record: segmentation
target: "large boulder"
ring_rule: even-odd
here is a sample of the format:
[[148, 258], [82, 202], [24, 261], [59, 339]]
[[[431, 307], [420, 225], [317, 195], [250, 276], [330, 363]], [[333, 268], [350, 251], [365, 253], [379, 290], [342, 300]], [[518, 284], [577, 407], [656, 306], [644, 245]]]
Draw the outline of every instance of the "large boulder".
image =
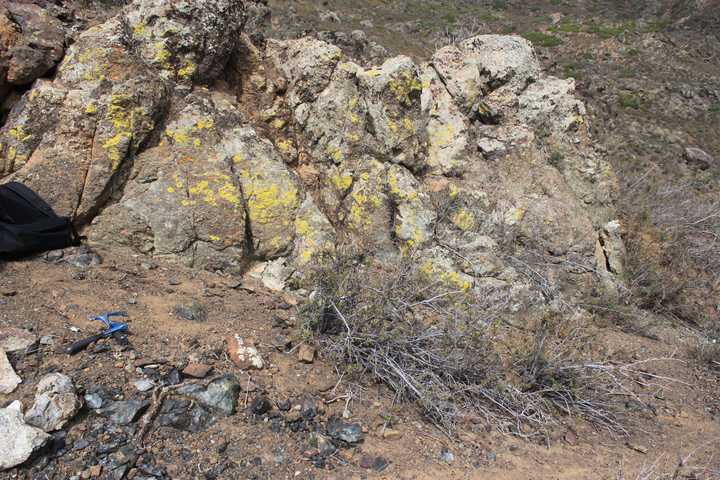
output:
[[295, 176], [280, 159], [271, 143], [259, 137], [253, 129], [239, 127], [241, 115], [228, 96], [200, 89], [184, 99], [185, 107], [173, 114], [174, 120], [168, 123], [159, 145], [141, 154], [122, 198], [97, 219], [91, 231], [91, 240], [101, 243], [129, 245], [147, 254], [180, 257], [190, 265], [242, 273], [249, 260], [257, 257], [267, 259], [289, 254], [294, 248], [296, 213], [302, 201], [302, 192]]
[[80, 225], [89, 221], [115, 192], [122, 189], [135, 156], [145, 145], [168, 108], [169, 96], [168, 80], [184, 83], [195, 81], [210, 82], [219, 76], [237, 45], [238, 35], [245, 22], [244, 3], [240, 0], [208, 0], [197, 2], [170, 2], [158, 0], [138, 0], [126, 8], [122, 14], [83, 32], [67, 53], [51, 85], [40, 85], [28, 92], [14, 109], [0, 133], [0, 173], [14, 173], [12, 179], [26, 183], [50, 202], [59, 214], [73, 217]]
[[56, 79], [52, 83], [43, 82], [28, 92], [14, 108], [0, 133], [0, 167], [6, 173], [14, 172], [13, 180], [22, 181], [46, 198], [59, 214], [77, 218], [81, 223], [92, 217], [112, 192], [123, 182], [132, 158], [153, 130], [167, 102], [166, 88], [156, 73], [135, 58], [123, 43], [123, 23], [114, 19], [83, 33], [72, 47], [59, 67]]
[[61, 22], [39, 6], [31, 3], [9, 2], [0, 6], [0, 104], [9, 87], [25, 85], [46, 74], [62, 59], [65, 45], [65, 33]]

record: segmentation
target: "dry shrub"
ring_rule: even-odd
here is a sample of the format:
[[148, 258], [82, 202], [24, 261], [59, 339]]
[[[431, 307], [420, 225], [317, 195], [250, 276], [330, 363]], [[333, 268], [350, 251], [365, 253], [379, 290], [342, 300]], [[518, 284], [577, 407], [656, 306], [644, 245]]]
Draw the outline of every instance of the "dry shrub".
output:
[[686, 323], [698, 332], [698, 345], [691, 353], [703, 365], [720, 371], [720, 320], [717, 297], [720, 280], [720, 204], [711, 179], [702, 180], [699, 173], [694, 181], [664, 182], [647, 174], [632, 188], [627, 189], [623, 200], [625, 209], [628, 213], [626, 243], [628, 254], [627, 270], [634, 303], [639, 307]]
[[359, 381], [376, 380], [389, 387], [398, 402], [414, 401], [431, 422], [450, 435], [460, 422], [484, 423], [505, 432], [528, 436], [545, 433], [566, 416], [576, 416], [615, 433], [625, 433], [625, 428], [616, 408], [616, 400], [630, 394], [623, 386], [623, 378], [630, 375], [630, 370], [589, 361], [592, 342], [583, 316], [550, 310], [536, 322], [518, 328], [505, 321], [508, 310], [495, 292], [458, 290], [428, 277], [412, 256], [378, 265], [368, 263], [358, 256], [340, 255], [315, 272], [316, 294], [302, 312], [307, 328], [326, 355], [336, 362], [339, 368]]
[[628, 268], [630, 285], [639, 306], [699, 325], [713, 321], [717, 315], [714, 304], [707, 304], [708, 299], [720, 280], [720, 204], [715, 195], [703, 193], [703, 185], [690, 183], [676, 184], [661, 184], [653, 182], [630, 192], [625, 200], [628, 205], [627, 211], [635, 213], [628, 218], [626, 242], [628, 251]]

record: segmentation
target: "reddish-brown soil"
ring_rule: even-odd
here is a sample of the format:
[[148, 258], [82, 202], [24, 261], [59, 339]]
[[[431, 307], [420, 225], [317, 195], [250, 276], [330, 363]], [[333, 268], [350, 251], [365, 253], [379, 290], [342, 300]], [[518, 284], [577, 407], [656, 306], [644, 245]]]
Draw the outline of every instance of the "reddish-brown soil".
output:
[[[367, 380], [362, 391], [355, 386], [348, 410], [369, 431], [362, 445], [333, 455], [327, 469], [317, 469], [303, 455], [308, 443], [308, 432], [272, 431], [269, 423], [251, 416], [244, 407], [261, 392], [274, 402], [290, 398], [294, 405], [311, 396], [322, 406], [321, 422], [344, 409], [349, 386], [323, 358], [307, 365], [297, 361], [296, 351], [281, 351], [286, 341], [298, 341], [295, 300], [229, 278], [159, 262], [150, 269], [146, 259], [121, 252], [102, 252], [104, 264], [82, 270], [65, 264], [50, 264], [41, 259], [4, 264], [0, 278], [0, 327], [12, 326], [30, 329], [39, 336], [52, 336], [55, 346], [44, 346], [36, 353], [16, 358], [15, 367], [23, 382], [16, 392], [0, 399], [0, 403], [20, 398], [26, 406], [31, 403], [35, 384], [46, 372], [59, 371], [71, 376], [80, 388], [100, 385], [121, 390], [126, 398], [141, 397], [131, 382], [141, 377], [133, 367], [139, 359], [163, 360], [181, 369], [191, 358], [214, 366], [212, 374], [235, 373], [243, 385], [238, 413], [197, 434], [161, 427], [150, 431], [144, 448], [172, 478], [211, 478], [204, 474], [223, 462], [228, 467], [215, 478], [246, 478], [559, 479], [720, 478], [718, 378], [696, 369], [687, 357], [687, 346], [692, 345], [692, 333], [681, 328], [656, 327], [657, 341], [607, 329], [600, 336], [615, 359], [629, 361], [651, 358], [677, 358], [648, 364], [647, 371], [676, 379], [644, 390], [652, 394], [655, 413], [630, 412], [631, 437], [615, 437], [570, 419], [548, 438], [523, 440], [468, 425], [453, 442], [422, 420], [412, 405], [392, 405], [392, 396]], [[129, 312], [130, 348], [123, 349], [109, 340], [111, 350], [96, 354], [89, 350], [70, 357], [59, 348], [99, 328], [86, 317], [118, 308]], [[0, 478], [47, 478], [38, 472], [52, 472], [52, 478], [70, 478], [96, 463], [88, 453], [71, 451], [56, 459], [51, 470], [41, 457], [16, 470], [0, 474]], [[226, 357], [224, 337], [234, 333], [254, 338], [267, 364], [262, 371], [242, 372]], [[178, 318], [172, 313], [176, 304], [189, 304], [194, 298], [207, 308], [208, 320], [199, 323]], [[84, 411], [71, 422], [66, 441], [70, 446], [92, 428], [95, 414]], [[383, 455], [391, 464], [380, 474], [359, 467], [363, 455]], [[403, 433], [401, 439], [382, 439], [382, 419], [389, 414], [394, 418], [393, 428]], [[443, 447], [454, 453], [455, 461], [448, 465], [439, 458]], [[684, 467], [673, 477], [680, 458], [688, 458]], [[291, 324], [287, 328], [272, 327], [276, 324]]]

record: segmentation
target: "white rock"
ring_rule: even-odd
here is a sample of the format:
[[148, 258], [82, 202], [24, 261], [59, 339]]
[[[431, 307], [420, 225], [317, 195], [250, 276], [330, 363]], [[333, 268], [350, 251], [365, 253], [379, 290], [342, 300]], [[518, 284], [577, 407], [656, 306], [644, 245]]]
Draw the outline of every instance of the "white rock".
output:
[[8, 394], [14, 391], [17, 386], [22, 382], [21, 378], [16, 374], [6, 355], [4, 350], [0, 348], [0, 394]]
[[26, 412], [25, 419], [27, 423], [48, 432], [60, 429], [81, 409], [82, 402], [77, 395], [72, 381], [68, 376], [58, 373], [52, 373], [43, 377], [39, 382], [37, 387], [35, 401], [32, 407]]
[[527, 85], [540, 76], [541, 68], [531, 43], [519, 36], [494, 35], [480, 35], [464, 41], [461, 45], [462, 50], [476, 56], [489, 85], [498, 84], [507, 84], [510, 89], [517, 93], [523, 90]]
[[27, 460], [35, 450], [43, 446], [50, 437], [46, 433], [39, 429], [26, 425], [23, 419], [21, 408], [23, 407], [19, 401], [15, 401], [6, 408], [0, 410], [0, 454], [0, 471], [14, 467], [21, 464]]
[[529, 86], [518, 99], [520, 109], [519, 116], [521, 120], [531, 125], [541, 122], [549, 126], [554, 133], [562, 134], [568, 131], [572, 125], [583, 122], [586, 111], [584, 104], [575, 97], [575, 81], [571, 79], [560, 79], [552, 77], [546, 77]]

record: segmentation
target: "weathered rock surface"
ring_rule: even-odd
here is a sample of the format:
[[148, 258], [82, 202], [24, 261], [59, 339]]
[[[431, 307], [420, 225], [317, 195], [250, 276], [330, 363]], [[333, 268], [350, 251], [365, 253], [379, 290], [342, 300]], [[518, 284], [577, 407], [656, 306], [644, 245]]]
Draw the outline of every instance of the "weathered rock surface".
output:
[[22, 381], [22, 380], [15, 372], [6, 355], [4, 350], [0, 348], [0, 394], [8, 394], [13, 392]]
[[7, 353], [18, 353], [23, 352], [37, 341], [37, 336], [27, 330], [13, 327], [8, 327], [0, 329], [0, 349], [4, 350]]
[[72, 381], [68, 376], [58, 373], [53, 373], [45, 376], [38, 383], [34, 403], [25, 415], [25, 421], [29, 424], [48, 432], [63, 428], [69, 420], [75, 416], [82, 406], [82, 401], [78, 396]]
[[0, 6], [0, 103], [9, 86], [18, 86], [28, 84], [50, 71], [61, 59], [64, 51], [65, 33], [61, 22], [47, 13], [44, 9], [31, 3], [19, 2], [8, 2]]
[[41, 430], [37, 428], [27, 425], [24, 420], [21, 409], [22, 407], [20, 401], [15, 401], [7, 407], [0, 410], [0, 436], [3, 440], [0, 444], [0, 471], [8, 469], [23, 463], [31, 456], [33, 452], [42, 447], [48, 440], [50, 436]]
[[[595, 265], [605, 265], [606, 252], [597, 246], [606, 225], [615, 218], [616, 178], [590, 137], [584, 105], [574, 95], [575, 82], [544, 76], [530, 42], [514, 36], [482, 35], [439, 50], [427, 64], [418, 65], [406, 56], [388, 58], [377, 67], [365, 68], [343, 54], [351, 51], [313, 37], [253, 42], [264, 15], [258, 5], [238, 0], [205, 0], [188, 5], [164, 0], [135, 0], [122, 14], [82, 33], [67, 53], [53, 81], [40, 81], [23, 97], [0, 132], [0, 170], [35, 187], [60, 213], [74, 216], [79, 224], [91, 221], [90, 240], [103, 245], [124, 245], [144, 254], [181, 261], [192, 266], [242, 275], [251, 274], [275, 289], [300, 283], [308, 266], [343, 243], [371, 250], [377, 258], [390, 259], [410, 253], [419, 259], [427, 272], [456, 287], [511, 291], [523, 298], [534, 287], [516, 268], [519, 258], [544, 257], [553, 285], [576, 292], [587, 291], [600, 280], [605, 287], [622, 280], [618, 265], [599, 273]], [[221, 78], [225, 89], [212, 83]]]

